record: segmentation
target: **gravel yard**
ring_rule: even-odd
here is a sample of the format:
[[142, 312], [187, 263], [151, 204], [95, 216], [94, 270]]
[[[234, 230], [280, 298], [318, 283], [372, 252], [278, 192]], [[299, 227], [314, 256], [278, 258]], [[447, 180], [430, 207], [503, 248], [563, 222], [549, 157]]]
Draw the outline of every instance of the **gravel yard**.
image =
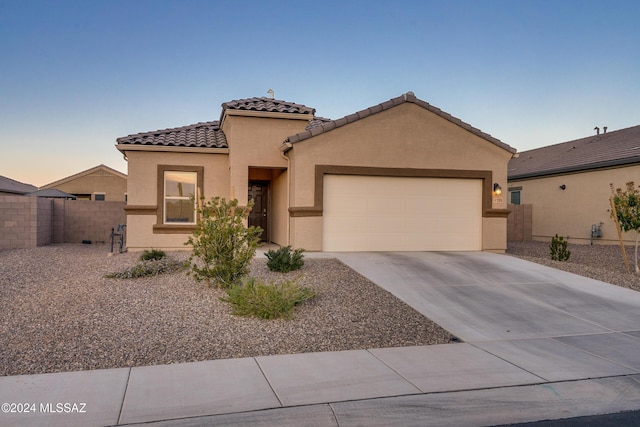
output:
[[[286, 277], [300, 277], [300, 282], [316, 291], [319, 297], [300, 306], [292, 320], [262, 320], [232, 316], [229, 304], [220, 301], [219, 297], [226, 295], [222, 290], [207, 288], [181, 272], [142, 279], [107, 279], [103, 276], [133, 266], [140, 254], [128, 253], [107, 257], [108, 247], [104, 245], [53, 245], [38, 248], [0, 251], [0, 343], [0, 376], [135, 366], [278, 354], [436, 344], [450, 342], [450, 334], [393, 296], [335, 260], [307, 258], [303, 269], [286, 274], [268, 272], [265, 256], [257, 256], [252, 265], [252, 275], [271, 281]], [[188, 254], [180, 252], [169, 254], [174, 258], [184, 260]]]
[[[135, 265], [139, 253], [125, 253], [108, 257], [106, 245], [53, 245], [38, 248], [0, 251], [0, 343], [0, 376], [162, 364], [215, 359], [308, 352], [437, 344], [450, 342], [450, 334], [393, 296], [335, 260], [307, 258], [303, 269], [285, 275], [268, 271], [264, 256], [257, 256], [252, 265], [251, 274], [267, 281], [296, 278], [317, 292], [318, 298], [302, 305], [291, 320], [262, 320], [233, 316], [229, 305], [219, 300], [225, 293], [196, 282], [183, 272], [138, 279], [108, 279], [103, 276]], [[619, 246], [568, 245], [572, 253], [568, 262], [550, 261], [548, 242], [509, 242], [507, 254], [538, 263], [640, 291], [640, 276], [626, 273]], [[169, 254], [175, 259], [184, 260], [189, 255], [183, 251]], [[633, 247], [626, 248], [633, 269]]]
[[[507, 254], [541, 264], [595, 279], [640, 291], [640, 275], [626, 272], [620, 245], [586, 245], [568, 244], [568, 250], [572, 251], [569, 260], [564, 262], [551, 261], [549, 251], [549, 242], [508, 242]], [[626, 251], [631, 271], [634, 272], [634, 246], [626, 246]]]

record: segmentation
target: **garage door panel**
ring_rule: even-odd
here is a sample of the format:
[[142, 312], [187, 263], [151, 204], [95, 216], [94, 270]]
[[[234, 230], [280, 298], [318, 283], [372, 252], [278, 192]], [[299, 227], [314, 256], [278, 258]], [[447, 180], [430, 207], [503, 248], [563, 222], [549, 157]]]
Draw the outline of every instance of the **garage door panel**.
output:
[[361, 211], [362, 212], [367, 209], [367, 200], [361, 197], [349, 197], [341, 195], [341, 197], [338, 197], [333, 200], [327, 205], [325, 205], [325, 209], [333, 210], [337, 212], [341, 215], [361, 215]]
[[410, 227], [414, 234], [423, 238], [437, 235], [441, 235], [443, 227], [440, 220], [436, 218], [437, 219], [425, 220], [421, 220], [423, 219], [413, 221]]
[[482, 208], [482, 180], [460, 179], [379, 177], [326, 175], [324, 181], [323, 251], [410, 251], [433, 250], [481, 250]]
[[367, 222], [363, 221], [361, 217], [349, 216], [345, 216], [336, 219], [339, 219], [326, 225], [326, 231], [331, 234], [342, 234], [367, 233], [370, 229], [370, 228]]
[[403, 208], [403, 199], [394, 197], [390, 197], [388, 198], [373, 198], [367, 201], [366, 206], [369, 215], [379, 216], [383, 216], [396, 215], [398, 211]]
[[417, 198], [413, 197], [415, 198], [410, 198], [404, 201], [404, 206], [409, 212], [424, 213], [434, 211], [443, 211], [444, 209], [436, 198]]
[[[368, 218], [366, 222], [368, 225], [367, 233], [376, 234], [394, 234], [411, 231], [405, 221], [400, 221], [394, 217], [384, 216], [372, 216]], [[383, 230], [392, 230], [394, 231], [380, 232]]]

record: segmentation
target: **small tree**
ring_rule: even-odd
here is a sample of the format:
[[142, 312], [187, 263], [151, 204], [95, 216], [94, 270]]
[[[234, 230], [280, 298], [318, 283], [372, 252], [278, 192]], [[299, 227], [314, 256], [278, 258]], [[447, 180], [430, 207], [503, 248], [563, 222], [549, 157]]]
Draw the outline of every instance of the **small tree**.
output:
[[255, 254], [262, 230], [258, 227], [248, 227], [244, 225], [253, 206], [253, 200], [246, 206], [239, 206], [238, 200], [227, 201], [223, 198], [215, 197], [205, 203], [200, 203], [198, 211], [198, 223], [196, 229], [185, 244], [193, 246], [193, 251], [188, 261], [191, 271], [186, 274], [192, 274], [197, 281], [205, 281], [207, 286], [211, 286], [211, 279], [215, 285], [227, 288], [240, 283], [243, 276], [247, 275], [249, 263]]
[[623, 232], [636, 231], [635, 250], [635, 269], [636, 273], [640, 273], [640, 269], [638, 265], [638, 239], [640, 232], [640, 191], [635, 186], [634, 181], [626, 182], [626, 189], [614, 188], [613, 184], [609, 184], [613, 194], [612, 198], [615, 209], [611, 211], [611, 217], [617, 216], [618, 223], [620, 228]]

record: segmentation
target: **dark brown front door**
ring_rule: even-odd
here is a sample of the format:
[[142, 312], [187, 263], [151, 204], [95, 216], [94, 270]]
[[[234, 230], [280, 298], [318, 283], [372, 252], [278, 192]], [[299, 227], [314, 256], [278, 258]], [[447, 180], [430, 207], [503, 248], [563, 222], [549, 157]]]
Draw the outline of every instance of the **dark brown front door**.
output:
[[260, 238], [264, 241], [268, 241], [268, 182], [249, 182], [248, 199], [254, 201], [254, 205], [248, 219], [248, 226], [256, 226], [262, 228], [263, 232]]

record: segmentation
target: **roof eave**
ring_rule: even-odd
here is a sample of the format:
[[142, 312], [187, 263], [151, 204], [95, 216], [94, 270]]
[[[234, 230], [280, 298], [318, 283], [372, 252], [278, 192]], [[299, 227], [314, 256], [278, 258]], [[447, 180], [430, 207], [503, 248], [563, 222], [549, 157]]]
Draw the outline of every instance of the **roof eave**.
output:
[[116, 144], [117, 149], [124, 154], [128, 151], [139, 151], [162, 152], [196, 153], [221, 154], [229, 154], [229, 148], [201, 147], [176, 146], [156, 145], [126, 144]]
[[640, 156], [635, 156], [627, 158], [611, 160], [602, 162], [593, 163], [585, 165], [579, 165], [542, 171], [538, 171], [516, 175], [512, 175], [508, 176], [508, 180], [518, 180], [529, 179], [560, 175], [579, 172], [583, 172], [600, 169], [636, 164], [640, 164]]
[[222, 128], [224, 121], [227, 116], [234, 116], [257, 117], [278, 119], [301, 120], [309, 121], [313, 120], [314, 116], [307, 113], [298, 113], [276, 112], [264, 111], [231, 109], [227, 109], [222, 111], [220, 119], [220, 127]]
[[415, 104], [441, 117], [485, 140], [515, 155], [517, 150], [496, 138], [475, 128], [463, 121], [418, 98], [412, 92], [408, 92], [400, 96], [381, 103], [336, 120], [331, 121], [288, 137], [284, 142], [291, 143], [296, 143], [364, 118], [377, 114], [403, 104], [407, 102]]

